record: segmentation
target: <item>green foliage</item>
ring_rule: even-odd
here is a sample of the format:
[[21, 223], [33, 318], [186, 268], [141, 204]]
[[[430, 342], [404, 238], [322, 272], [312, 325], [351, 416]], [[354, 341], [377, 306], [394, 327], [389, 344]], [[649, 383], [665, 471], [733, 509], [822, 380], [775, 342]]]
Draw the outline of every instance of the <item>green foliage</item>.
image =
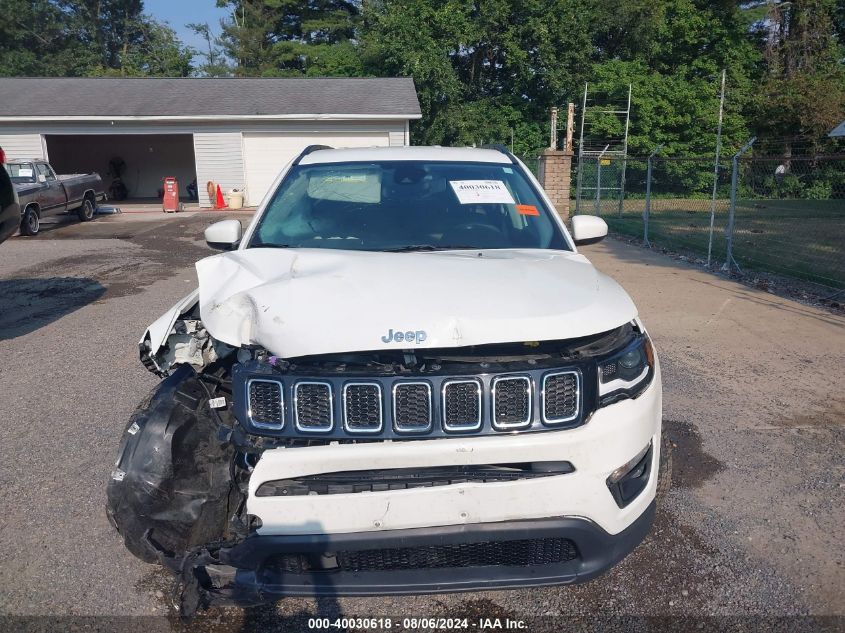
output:
[[822, 180], [817, 180], [804, 189], [804, 198], [811, 200], [827, 200], [833, 198], [833, 187], [830, 182]]
[[509, 141], [513, 129], [516, 153], [533, 151], [545, 144], [547, 109], [575, 96], [581, 79], [590, 67], [589, 3], [567, 0], [500, 0], [472, 3], [461, 0], [412, 0], [401, 3], [372, 1], [364, 3], [364, 28], [361, 35], [361, 48], [365, 67], [370, 74], [412, 76], [417, 86], [425, 123], [412, 131], [415, 142], [448, 144]]
[[220, 41], [227, 56], [236, 62], [235, 73], [242, 76], [281, 76], [314, 75], [356, 76], [362, 74], [362, 67], [353, 41], [360, 21], [359, 4], [350, 0], [217, 0], [217, 6], [231, 8], [233, 18], [222, 25], [223, 30]]
[[[753, 126], [760, 134], [769, 136], [822, 138], [845, 117], [845, 37], [845, 4], [838, 0], [803, 0], [770, 5], [761, 37], [766, 53], [766, 71], [761, 80], [758, 98], [754, 104]], [[783, 150], [789, 152], [792, 146], [788, 137], [783, 144]]]
[[[633, 85], [629, 154], [646, 155], [661, 143], [663, 156], [712, 155], [715, 148], [720, 72], [727, 68], [727, 95], [723, 131], [723, 155], [731, 154], [754, 132], [764, 138], [823, 137], [845, 114], [845, 4], [840, 0], [806, 0], [740, 3], [733, 0], [209, 0], [232, 11], [216, 35], [208, 24], [189, 25], [208, 43], [203, 52], [184, 47], [169, 27], [144, 14], [143, 0], [0, 0], [0, 75], [81, 75], [410, 76], [415, 81], [424, 118], [411, 128], [414, 143], [447, 144], [513, 143], [516, 154], [531, 155], [548, 144], [548, 108], [579, 101], [586, 81], [592, 94], [627, 95], [627, 84]], [[678, 160], [667, 163], [661, 176], [687, 191], [706, 192], [713, 174]], [[597, 142], [625, 133], [619, 116], [596, 115], [588, 132]], [[835, 146], [829, 141], [811, 148], [819, 152]], [[793, 145], [787, 139], [777, 151], [789, 151]], [[823, 193], [822, 186], [808, 185], [804, 189]]]
[[220, 37], [214, 33], [209, 23], [190, 23], [185, 25], [206, 41], [206, 47], [202, 50], [196, 51], [195, 64], [195, 72], [201, 77], [228, 77], [233, 73], [233, 68], [223, 49], [223, 43]]
[[0, 75], [13, 76], [159, 75], [164, 76], [182, 76], [190, 74], [193, 51], [183, 46], [171, 28], [143, 14], [143, 0], [0, 0]]

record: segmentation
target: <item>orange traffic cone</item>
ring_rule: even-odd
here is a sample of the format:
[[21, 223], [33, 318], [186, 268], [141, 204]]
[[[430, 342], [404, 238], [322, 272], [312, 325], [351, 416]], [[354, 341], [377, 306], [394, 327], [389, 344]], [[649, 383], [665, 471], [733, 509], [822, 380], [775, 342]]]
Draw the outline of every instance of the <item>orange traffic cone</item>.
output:
[[223, 209], [227, 208], [222, 192], [220, 185], [218, 184], [217, 186], [215, 208], [218, 209]]

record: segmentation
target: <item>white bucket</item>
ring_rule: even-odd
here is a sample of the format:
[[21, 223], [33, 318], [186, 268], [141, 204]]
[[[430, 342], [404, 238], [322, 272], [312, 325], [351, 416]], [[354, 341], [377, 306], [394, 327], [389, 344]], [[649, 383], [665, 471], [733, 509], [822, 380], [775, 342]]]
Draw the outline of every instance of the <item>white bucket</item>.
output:
[[229, 208], [234, 209], [239, 209], [243, 207], [244, 199], [244, 193], [240, 191], [235, 191], [233, 190], [228, 192], [227, 196], [228, 200], [228, 204]]

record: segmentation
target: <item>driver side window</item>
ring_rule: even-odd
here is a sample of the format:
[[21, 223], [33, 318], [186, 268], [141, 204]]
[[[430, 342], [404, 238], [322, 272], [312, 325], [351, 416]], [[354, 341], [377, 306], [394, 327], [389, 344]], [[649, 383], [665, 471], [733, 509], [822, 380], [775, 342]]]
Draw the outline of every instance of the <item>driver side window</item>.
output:
[[56, 180], [56, 177], [49, 165], [42, 163], [36, 163], [36, 168], [39, 175], [44, 175], [48, 182]]

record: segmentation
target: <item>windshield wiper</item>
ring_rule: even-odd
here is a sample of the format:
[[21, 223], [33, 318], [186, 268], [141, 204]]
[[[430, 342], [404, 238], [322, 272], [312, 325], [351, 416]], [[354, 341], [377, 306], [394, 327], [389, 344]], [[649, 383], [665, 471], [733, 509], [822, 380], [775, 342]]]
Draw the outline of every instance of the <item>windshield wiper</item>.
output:
[[288, 244], [279, 244], [260, 242], [254, 242], [249, 245], [249, 248], [292, 248], [292, 246]]
[[437, 251], [446, 250], [474, 249], [478, 247], [470, 245], [443, 245], [421, 244], [410, 245], [385, 249], [381, 252], [389, 252], [393, 253], [406, 252]]

